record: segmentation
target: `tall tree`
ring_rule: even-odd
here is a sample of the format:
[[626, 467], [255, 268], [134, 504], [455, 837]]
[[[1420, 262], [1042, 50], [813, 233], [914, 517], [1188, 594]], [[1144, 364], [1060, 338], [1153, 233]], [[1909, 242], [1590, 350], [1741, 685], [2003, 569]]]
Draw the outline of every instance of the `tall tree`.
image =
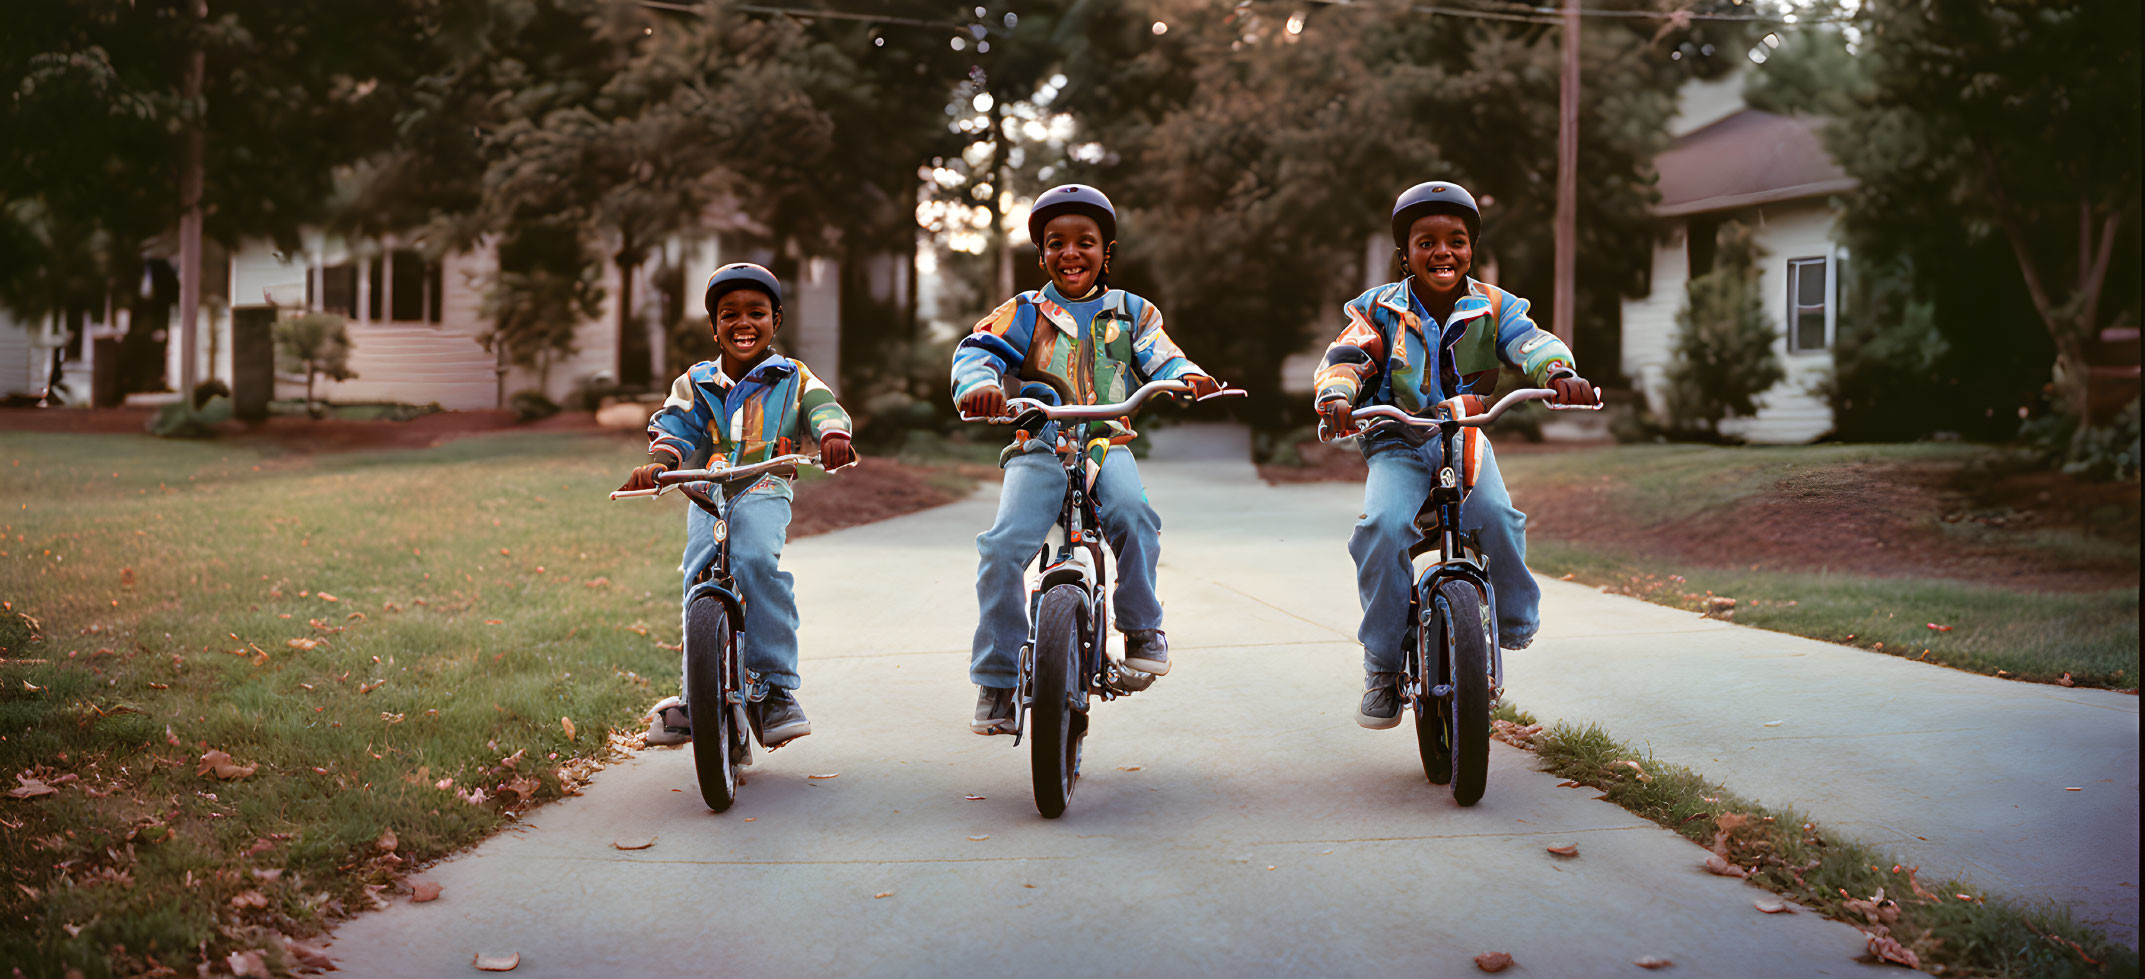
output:
[[[1866, 0], [1857, 16], [1869, 85], [1835, 126], [1829, 146], [1862, 185], [1847, 220], [1858, 238], [1921, 269], [1940, 267], [1963, 243], [1999, 242], [2053, 352], [2053, 378], [2059, 410], [2080, 419], [2086, 414], [2090, 351], [2101, 328], [2137, 318], [2139, 308], [2140, 7], [2134, 4], [2065, 0], [1926, 0]], [[2018, 340], [1999, 334], [1994, 340], [2017, 348]]]
[[[334, 170], [371, 150], [383, 137], [384, 100], [372, 97], [382, 80], [402, 77], [408, 38], [425, 35], [439, 11], [433, 4], [404, 0], [358, 6], [327, 1], [219, 0], [203, 17], [198, 0], [143, 0], [130, 4], [69, 0], [9, 11], [9, 30], [0, 34], [0, 82], [12, 96], [0, 105], [0, 134], [10, 147], [10, 166], [0, 170], [0, 218], [15, 230], [0, 238], [84, 243], [85, 249], [33, 250], [0, 270], [0, 302], [33, 317], [66, 306], [101, 305], [106, 287], [131, 283], [148, 240], [178, 226], [187, 203], [198, 200], [204, 234], [226, 245], [260, 236], [295, 247], [299, 230], [328, 212]], [[83, 290], [64, 294], [35, 285], [69, 281]], [[94, 269], [89, 276], [57, 268]]]

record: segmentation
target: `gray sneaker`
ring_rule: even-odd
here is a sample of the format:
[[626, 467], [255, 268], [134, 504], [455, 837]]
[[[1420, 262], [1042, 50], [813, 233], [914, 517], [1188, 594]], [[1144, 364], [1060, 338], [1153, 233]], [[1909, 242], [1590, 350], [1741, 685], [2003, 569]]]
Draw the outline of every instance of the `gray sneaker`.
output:
[[1166, 636], [1161, 629], [1130, 631], [1123, 633], [1126, 651], [1123, 663], [1132, 669], [1160, 676], [1168, 674], [1170, 666]]
[[758, 712], [761, 743], [770, 750], [811, 733], [810, 723], [792, 693], [788, 689], [771, 686], [766, 697], [758, 704]]
[[1372, 672], [1367, 674], [1364, 694], [1356, 713], [1358, 725], [1368, 729], [1380, 730], [1393, 728], [1400, 723], [1401, 699], [1399, 685], [1404, 675], [1397, 673]]
[[689, 743], [692, 739], [691, 726], [686, 706], [681, 697], [673, 696], [660, 701], [649, 713], [650, 725], [644, 737], [645, 744], [652, 746], [667, 746]]
[[1017, 729], [1013, 699], [1014, 689], [979, 686], [977, 704], [970, 730], [979, 735], [1016, 734]]

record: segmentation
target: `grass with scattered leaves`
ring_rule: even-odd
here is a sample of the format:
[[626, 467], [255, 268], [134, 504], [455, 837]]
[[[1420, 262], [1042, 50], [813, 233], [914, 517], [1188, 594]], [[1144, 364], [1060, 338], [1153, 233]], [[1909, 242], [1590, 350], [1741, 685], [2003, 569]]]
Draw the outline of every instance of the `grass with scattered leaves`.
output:
[[305, 957], [286, 943], [392, 891], [403, 870], [470, 845], [506, 823], [520, 805], [569, 793], [611, 751], [607, 736], [677, 684], [679, 501], [611, 503], [603, 497], [645, 453], [629, 441], [578, 435], [519, 434], [466, 439], [427, 450], [288, 457], [267, 449], [133, 437], [0, 433], [0, 601], [0, 792], [0, 859], [0, 958], [33, 975], [136, 973], [258, 953], [269, 967], [288, 968]]
[[1734, 598], [1733, 622], [1981, 673], [2044, 682], [2061, 682], [2066, 674], [2078, 686], [2132, 689], [2140, 686], [2139, 591], [2133, 588], [2076, 594], [2023, 592], [1940, 579], [1879, 577], [1817, 572], [1749, 571], [1679, 564], [1671, 571], [1661, 560], [1597, 546], [1530, 538], [1527, 563], [1539, 574], [1560, 576], [1664, 605], [1703, 613], [1713, 595]]
[[1760, 805], [1737, 795], [1688, 768], [1665, 762], [1612, 737], [1597, 725], [1556, 724], [1543, 730], [1528, 713], [1503, 704], [1496, 713], [1501, 738], [1536, 752], [1541, 770], [1602, 791], [1605, 799], [1711, 849], [1707, 867], [1720, 875], [1746, 878], [1795, 905], [1856, 926], [1870, 937], [1870, 955], [1945, 975], [2008, 977], [2138, 975], [2137, 953], [2078, 922], [2060, 908], [2026, 906], [1950, 881], [1928, 882], [1876, 848], [1835, 837], [1794, 810]]

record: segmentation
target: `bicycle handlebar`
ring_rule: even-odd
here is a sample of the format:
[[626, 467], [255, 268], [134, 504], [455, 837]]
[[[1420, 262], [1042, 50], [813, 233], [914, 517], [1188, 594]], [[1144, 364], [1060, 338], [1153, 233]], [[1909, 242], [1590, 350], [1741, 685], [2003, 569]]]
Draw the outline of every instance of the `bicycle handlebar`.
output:
[[[676, 470], [656, 474], [656, 488], [642, 490], [617, 490], [608, 495], [611, 500], [660, 496], [666, 489], [685, 483], [708, 481], [729, 481], [767, 473], [801, 464], [818, 466], [818, 456], [798, 453], [791, 453], [748, 465], [720, 469]], [[856, 464], [851, 462], [828, 473]]]
[[[1414, 428], [1437, 429], [1442, 423], [1439, 418], [1411, 415], [1393, 406], [1372, 406], [1351, 411], [1352, 417], [1358, 421], [1354, 434], [1363, 434], [1383, 425], [1396, 424]], [[1549, 401], [1556, 397], [1556, 391], [1545, 388], [1527, 388], [1510, 392], [1481, 414], [1457, 417], [1452, 421], [1463, 427], [1483, 427], [1492, 423], [1516, 405], [1529, 401]], [[1563, 405], [1554, 403], [1547, 404], [1550, 410], [1600, 410], [1605, 406], [1598, 398], [1594, 404]]]
[[[1007, 401], [1005, 414], [997, 416], [978, 416], [961, 414], [963, 421], [980, 421], [995, 424], [1010, 424], [1023, 415], [1031, 412], [1038, 413], [1049, 420], [1076, 421], [1105, 421], [1130, 415], [1148, 398], [1157, 393], [1172, 394], [1192, 391], [1192, 384], [1179, 380], [1156, 380], [1144, 384], [1123, 402], [1094, 405], [1051, 405], [1033, 398], [1014, 398]], [[1247, 395], [1245, 389], [1223, 386], [1220, 390], [1195, 400], [1202, 401], [1218, 397]]]

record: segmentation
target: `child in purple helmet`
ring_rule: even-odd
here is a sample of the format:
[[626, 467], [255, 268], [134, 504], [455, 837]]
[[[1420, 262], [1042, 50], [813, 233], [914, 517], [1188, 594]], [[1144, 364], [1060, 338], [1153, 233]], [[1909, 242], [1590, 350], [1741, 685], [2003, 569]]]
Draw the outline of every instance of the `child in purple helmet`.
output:
[[[1185, 380], [1201, 398], [1222, 386], [1183, 354], [1164, 332], [1160, 310], [1137, 295], [1106, 286], [1116, 232], [1115, 210], [1100, 190], [1070, 183], [1039, 194], [1029, 214], [1028, 229], [1050, 281], [1043, 289], [1017, 294], [980, 321], [955, 350], [952, 371], [953, 397], [964, 415], [997, 416], [1005, 410], [1007, 377], [1020, 386], [1020, 394], [1065, 404], [1108, 404], [1128, 398], [1133, 387], [1154, 380]], [[1029, 631], [1023, 568], [1043, 544], [1066, 492], [1064, 469], [1053, 455], [1052, 438], [1042, 433], [1026, 442], [1009, 445], [1000, 456], [1005, 476], [995, 524], [977, 539], [981, 557], [977, 585], [980, 613], [969, 672], [980, 691], [971, 730], [984, 735], [1013, 733], [1017, 654]], [[1162, 676], [1171, 669], [1155, 585], [1160, 519], [1147, 501], [1128, 443], [1134, 434], [1123, 420], [1110, 423], [1111, 444], [1094, 478], [1093, 492], [1106, 538], [1117, 558], [1116, 620], [1125, 638], [1125, 664], [1133, 669]]]
[[[1530, 321], [1527, 301], [1468, 275], [1482, 222], [1473, 195], [1449, 180], [1418, 184], [1400, 195], [1391, 214], [1392, 237], [1406, 273], [1401, 281], [1372, 288], [1343, 307], [1349, 325], [1329, 347], [1315, 378], [1314, 407], [1333, 432], [1352, 431], [1352, 408], [1386, 404], [1420, 415], [1447, 401], [1471, 415], [1501, 366], [1517, 367], [1535, 383], [1555, 389], [1559, 404], [1592, 404], [1596, 397], [1592, 386], [1577, 374], [1568, 345]], [[1356, 719], [1364, 728], [1385, 729], [1399, 724], [1408, 607], [1414, 573], [1406, 550], [1415, 539], [1414, 517], [1428, 494], [1445, 446], [1436, 438], [1417, 448], [1388, 433], [1359, 440], [1368, 465], [1364, 513], [1350, 541], [1364, 614], [1359, 633], [1367, 678]], [[1463, 507], [1463, 531], [1472, 531], [1488, 560], [1501, 646], [1515, 650], [1530, 644], [1538, 627], [1539, 589], [1524, 565], [1524, 514], [1514, 508], [1480, 429], [1469, 429], [1469, 458], [1459, 463], [1474, 486]]]
[[[828, 387], [801, 362], [769, 349], [782, 321], [780, 284], [771, 271], [748, 262], [720, 267], [708, 280], [706, 306], [720, 351], [718, 359], [697, 363], [674, 381], [669, 397], [648, 423], [651, 462], [635, 469], [621, 490], [652, 489], [657, 473], [686, 467], [715, 468], [767, 461], [807, 434], [819, 443], [821, 464], [831, 471], [857, 459], [850, 442], [851, 421]], [[777, 570], [791, 515], [791, 480], [770, 473], [741, 491], [728, 519], [730, 567], [746, 607], [741, 662], [769, 688], [759, 706], [761, 743], [772, 748], [810, 733], [810, 724], [792, 692], [799, 686], [797, 628], [799, 621], [790, 574]], [[697, 507], [687, 507], [683, 594], [689, 601], [699, 571], [711, 561], [718, 543], [715, 519]], [[672, 696], [653, 707], [647, 744], [681, 744], [692, 738], [687, 704]]]

